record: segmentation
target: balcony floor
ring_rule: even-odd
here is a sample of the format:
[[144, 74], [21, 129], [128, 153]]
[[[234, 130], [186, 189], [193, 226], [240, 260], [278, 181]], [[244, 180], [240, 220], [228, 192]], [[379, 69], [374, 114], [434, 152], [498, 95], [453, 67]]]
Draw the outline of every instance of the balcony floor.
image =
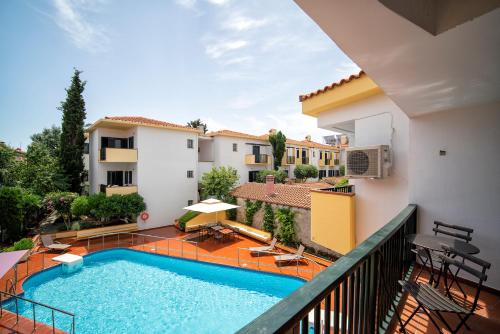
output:
[[[468, 319], [467, 323], [471, 329], [471, 332], [464, 327], [458, 333], [478, 333], [482, 334], [491, 333], [500, 333], [500, 296], [492, 292], [483, 289], [481, 292], [475, 314]], [[427, 316], [423, 313], [417, 313], [411, 321], [406, 326], [407, 333], [424, 334], [422, 333], [433, 334], [438, 332]], [[402, 320], [405, 321], [410, 315], [417, 305], [416, 301], [410, 296], [406, 296], [403, 301], [404, 305], [402, 309]], [[474, 297], [475, 289], [468, 285], [460, 283], [467, 294], [467, 301], [472, 302]], [[458, 317], [453, 314], [449, 314], [443, 316], [451, 325], [453, 329], [458, 323]], [[391, 332], [395, 334], [400, 332], [400, 326], [396, 319], [395, 327]], [[421, 275], [418, 281], [425, 282], [429, 279], [426, 273]], [[444, 333], [449, 333], [442, 322], [437, 321]], [[455, 286], [452, 290], [454, 294], [457, 293], [457, 296], [463, 296]]]

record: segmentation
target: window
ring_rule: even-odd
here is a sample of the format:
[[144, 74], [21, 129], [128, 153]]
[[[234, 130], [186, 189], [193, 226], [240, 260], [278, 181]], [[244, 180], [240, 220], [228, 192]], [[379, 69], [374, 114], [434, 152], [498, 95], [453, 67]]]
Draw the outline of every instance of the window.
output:
[[125, 171], [125, 183], [126, 185], [130, 185], [133, 184], [132, 179], [132, 171]]
[[334, 175], [334, 171], [332, 170], [328, 170], [328, 177], [333, 177]]
[[326, 170], [319, 170], [319, 179], [321, 179], [325, 177], [326, 177]]
[[259, 172], [260, 171], [249, 171], [249, 182], [256, 182]]
[[187, 148], [192, 149], [194, 148], [194, 143], [193, 139], [187, 139]]
[[233, 143], [232, 146], [232, 148], [233, 152], [237, 152], [238, 150], [237, 143]]
[[312, 156], [315, 157], [315, 150], [312, 151]]
[[320, 157], [320, 160], [323, 159], [323, 151], [320, 150], [319, 154], [320, 153], [319, 159]]
[[84, 154], [89, 154], [89, 143], [84, 143]]
[[194, 171], [190, 170], [188, 170], [187, 173], [187, 178], [193, 178], [194, 176]]
[[189, 206], [193, 205], [193, 200], [188, 200], [187, 205]]
[[124, 172], [122, 171], [107, 171], [107, 185], [110, 186], [114, 186], [112, 185], [119, 186], [123, 186], [123, 176]]
[[300, 151], [297, 147], [296, 152], [296, 158], [299, 158], [300, 156]]
[[133, 137], [129, 137], [128, 140], [128, 147], [129, 149], [133, 149], [134, 147], [134, 137], [132, 136]]

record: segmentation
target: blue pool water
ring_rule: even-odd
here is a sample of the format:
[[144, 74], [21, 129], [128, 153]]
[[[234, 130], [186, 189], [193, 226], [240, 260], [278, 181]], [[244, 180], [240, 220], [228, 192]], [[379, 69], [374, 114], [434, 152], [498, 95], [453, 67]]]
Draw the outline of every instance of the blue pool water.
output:
[[[218, 265], [180, 259], [125, 249], [113, 249], [99, 252], [86, 256], [81, 270], [71, 274], [64, 274], [60, 265], [36, 274], [24, 282], [24, 297], [38, 301], [76, 314], [76, 333], [233, 333], [295, 290], [305, 282], [295, 278]], [[36, 319], [48, 324], [52, 324], [51, 313], [40, 307], [36, 307]], [[69, 331], [71, 322], [68, 316], [56, 314], [56, 327]], [[20, 313], [27, 317], [32, 318], [32, 306], [19, 303]], [[7, 308], [16, 309], [12, 303]]]

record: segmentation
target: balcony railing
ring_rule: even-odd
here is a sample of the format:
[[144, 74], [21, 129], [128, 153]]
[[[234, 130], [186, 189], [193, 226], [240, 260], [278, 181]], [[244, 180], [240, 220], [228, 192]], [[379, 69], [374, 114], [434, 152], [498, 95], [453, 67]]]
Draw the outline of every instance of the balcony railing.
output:
[[325, 191], [340, 193], [355, 193], [355, 186], [353, 185], [345, 185], [347, 186], [336, 187], [320, 189], [320, 190]]
[[331, 164], [332, 159], [325, 159], [325, 164], [326, 166], [330, 166]]
[[269, 162], [269, 156], [265, 154], [261, 154], [257, 155], [250, 154], [245, 156], [245, 163], [248, 164], [268, 164]]
[[302, 157], [302, 164], [309, 164], [309, 157]]
[[137, 162], [137, 149], [117, 148], [104, 148], [100, 150], [100, 161], [103, 162]]
[[[315, 333], [321, 333], [324, 326], [326, 333], [339, 333], [339, 328], [344, 333], [374, 333], [383, 332], [388, 329], [401, 295], [401, 288], [397, 281], [410, 275], [415, 258], [410, 246], [405, 239], [405, 235], [416, 232], [417, 205], [409, 205], [387, 224], [350, 252], [344, 256], [293, 293], [238, 331], [238, 333], [307, 333], [311, 330]], [[309, 318], [311, 311], [313, 316]]]
[[295, 156], [287, 156], [286, 159], [286, 163], [290, 165], [293, 164], [295, 164]]

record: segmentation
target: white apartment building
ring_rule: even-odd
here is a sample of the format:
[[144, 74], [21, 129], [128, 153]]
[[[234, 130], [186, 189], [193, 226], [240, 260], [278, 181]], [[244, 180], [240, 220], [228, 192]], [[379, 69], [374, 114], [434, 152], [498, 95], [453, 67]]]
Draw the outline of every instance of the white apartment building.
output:
[[198, 201], [198, 142], [199, 130], [175, 124], [139, 117], [106, 117], [97, 121], [88, 129], [89, 137], [89, 182], [91, 195], [103, 191], [106, 195], [119, 194], [127, 194], [137, 192], [144, 198], [149, 216], [147, 221], [138, 220], [139, 227], [143, 229], [173, 224], [174, 220], [184, 213], [182, 208]]

